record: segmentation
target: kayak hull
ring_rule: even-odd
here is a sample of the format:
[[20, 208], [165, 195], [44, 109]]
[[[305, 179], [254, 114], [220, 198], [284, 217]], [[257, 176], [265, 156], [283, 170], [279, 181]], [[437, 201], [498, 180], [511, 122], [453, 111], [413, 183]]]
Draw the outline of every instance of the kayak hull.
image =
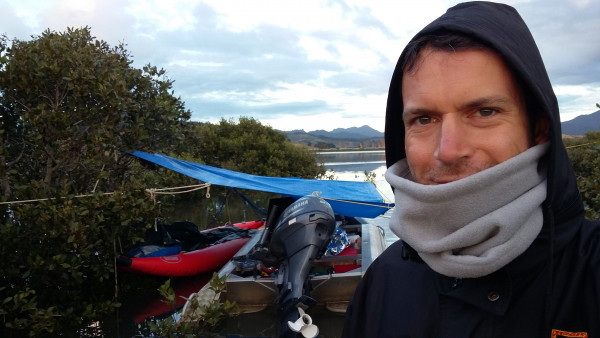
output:
[[[155, 257], [126, 257], [122, 256], [118, 258], [119, 270], [126, 271], [137, 273], [171, 277], [191, 276], [218, 269], [228, 262], [250, 239], [250, 237], [245, 238], [238, 238], [201, 249], [172, 255]], [[233, 226], [243, 229], [258, 229], [264, 225], [264, 221], [253, 221], [233, 224]]]

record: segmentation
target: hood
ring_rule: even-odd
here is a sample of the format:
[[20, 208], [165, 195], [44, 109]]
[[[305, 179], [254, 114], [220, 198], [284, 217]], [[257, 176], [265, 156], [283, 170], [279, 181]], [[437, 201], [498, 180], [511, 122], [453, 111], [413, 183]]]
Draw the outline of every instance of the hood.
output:
[[[528, 111], [528, 115], [543, 114], [547, 117], [550, 126], [549, 139], [550, 145], [546, 158], [548, 165], [548, 188], [544, 211], [545, 227], [551, 224], [576, 217], [583, 214], [583, 206], [571, 164], [562, 141], [558, 104], [541, 56], [534, 40], [527, 26], [515, 9], [504, 4], [477, 1], [462, 3], [451, 8], [447, 12], [427, 26], [415, 36], [413, 40], [422, 36], [442, 31], [451, 31], [474, 37], [488, 44], [500, 54], [527, 94], [528, 107], [536, 107], [536, 112]], [[401, 55], [391, 80], [387, 102], [385, 136], [386, 161], [388, 167], [405, 157], [404, 124], [402, 117], [403, 107], [401, 88], [403, 71], [400, 65], [405, 57], [406, 49]]]

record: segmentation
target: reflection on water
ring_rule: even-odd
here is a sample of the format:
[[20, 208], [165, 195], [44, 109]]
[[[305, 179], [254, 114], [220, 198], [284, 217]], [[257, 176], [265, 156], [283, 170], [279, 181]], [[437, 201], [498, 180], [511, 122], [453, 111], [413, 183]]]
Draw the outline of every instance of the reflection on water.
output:
[[[105, 337], [115, 336], [126, 337], [146, 337], [157, 336], [148, 323], [157, 323], [167, 318], [173, 318], [176, 322], [180, 317], [180, 310], [191, 293], [195, 292], [203, 287], [212, 277], [212, 271], [199, 275], [175, 278], [171, 278], [171, 284], [175, 296], [172, 304], [166, 301], [166, 299], [159, 293], [157, 288], [140, 291], [125, 301], [123, 305], [118, 311], [119, 322], [118, 329], [119, 335], [104, 334]], [[140, 278], [153, 279], [160, 280], [160, 285], [170, 278], [165, 277], [149, 276], [140, 276]]]
[[[378, 150], [376, 151], [347, 151], [325, 152], [321, 152], [317, 153], [317, 160], [319, 163], [323, 163], [326, 169], [333, 169], [337, 171], [344, 171], [344, 167], [350, 168], [354, 166], [360, 165], [364, 167], [377, 167], [385, 164], [385, 154], [383, 150]], [[358, 170], [356, 169], [347, 169], [350, 170]]]
[[318, 161], [324, 165], [328, 175], [333, 175], [334, 179], [338, 180], [355, 181], [364, 181], [369, 178], [365, 173], [374, 174], [374, 182], [378, 191], [382, 196], [384, 202], [393, 203], [394, 200], [391, 188], [385, 180], [384, 175], [386, 171], [385, 156], [384, 150], [377, 150], [375, 151], [349, 151], [321, 152], [317, 154]]
[[194, 223], [201, 229], [209, 228], [238, 222], [259, 220], [266, 217], [266, 210], [270, 198], [279, 196], [277, 194], [239, 189], [228, 189], [223, 187], [213, 186], [210, 191], [210, 198], [206, 198], [204, 194], [198, 194], [191, 198], [186, 198], [177, 202], [173, 210], [165, 212], [165, 223], [185, 220]]
[[[243, 314], [230, 319], [225, 322], [220, 334], [236, 337], [275, 337], [279, 336], [280, 330], [278, 326], [280, 322], [277, 315], [277, 309], [273, 306], [259, 312]], [[319, 330], [319, 337], [340, 337], [343, 326], [344, 318], [344, 313], [335, 313], [328, 310], [321, 304], [310, 309], [310, 314], [313, 324], [318, 326]], [[299, 333], [298, 337], [302, 337]]]

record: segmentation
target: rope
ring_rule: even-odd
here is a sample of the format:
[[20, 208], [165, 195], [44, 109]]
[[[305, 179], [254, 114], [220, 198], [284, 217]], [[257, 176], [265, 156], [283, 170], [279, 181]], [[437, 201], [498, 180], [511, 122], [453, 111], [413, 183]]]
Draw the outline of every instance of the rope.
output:
[[[207, 189], [206, 198], [210, 198], [210, 183], [203, 183], [205, 184], [176, 187], [164, 188], [153, 188], [144, 190], [149, 194], [151, 200], [156, 204], [156, 195], [171, 195], [187, 193], [205, 188]], [[380, 207], [382, 208], [391, 209], [394, 208], [388, 205], [384, 206], [368, 203], [329, 198], [321, 197], [327, 200], [370, 206]], [[36, 199], [17, 201], [0, 202], [0, 205], [13, 204], [19, 204], [28, 203], [51, 200], [55, 200], [57, 198], [44, 198], [42, 199]], [[75, 198], [79, 198], [96, 196], [98, 194], [86, 194], [84, 195], [79, 195], [73, 197]], [[314, 191], [312, 195], [319, 196], [321, 192]], [[103, 193], [99, 195], [112, 195], [114, 192]]]
[[[58, 199], [53, 197], [53, 198], [32, 199], [29, 200], [15, 201], [0, 202], [0, 205], [15, 204], [20, 204], [36, 202], [52, 200]], [[96, 194], [86, 194], [84, 195], [77, 195], [73, 197], [75, 198], [79, 198], [96, 196]], [[99, 195], [110, 195], [114, 194], [114, 192], [110, 192], [108, 193], [103, 193]], [[60, 198], [64, 198], [66, 197], [62, 197]]]
[[337, 199], [324, 197], [320, 197], [326, 200], [338, 201], [339, 202], [349, 203], [363, 205], [377, 207], [388, 209], [392, 209], [393, 207], [388, 204], [389, 205], [380, 205], [369, 203], [352, 201]]
[[382, 197], [384, 197], [383, 201], [385, 202], [386, 200], [390, 201], [388, 200], [392, 200], [395, 198], [390, 199], [389, 196], [388, 196], [380, 189], [379, 188], [375, 183], [374, 186], [375, 184], [375, 189], [379, 192]]
[[213, 204], [215, 207], [215, 212], [213, 216], [211, 221], [207, 221], [208, 225], [209, 228], [213, 226], [220, 216], [225, 208], [227, 196], [228, 193], [229, 195], [229, 189], [226, 193], [226, 195], [222, 195], [220, 198], [220, 204], [216, 204], [221, 206], [220, 207], [217, 211], [216, 206], [213, 202]]
[[237, 189], [234, 188], [233, 190], [253, 209], [258, 213], [262, 215], [267, 215], [267, 209], [262, 207], [260, 207], [257, 205], [246, 196]]
[[[204, 183], [204, 184], [184, 186], [179, 187], [163, 188], [153, 188], [144, 190], [149, 194], [150, 199], [156, 204], [156, 195], [173, 195], [187, 193], [206, 188], [207, 190], [206, 194], [206, 198], [210, 198], [210, 189], [211, 183]], [[185, 188], [186, 190], [181, 191]]]
[[568, 149], [575, 148], [588, 145], [592, 145], [600, 143], [600, 141], [595, 141], [597, 142], [591, 142], [583, 144], [568, 146], [564, 148]]
[[[204, 183], [206, 184], [188, 186], [165, 188], [154, 188], [144, 190], [149, 194], [152, 201], [156, 203], [156, 195], [164, 195], [171, 194], [169, 195], [177, 194], [186, 193], [202, 189], [207, 187], [206, 198], [210, 198], [210, 183]], [[51, 198], [46, 198], [23, 200], [0, 202], [0, 205], [17, 204], [21, 204], [37, 202], [52, 200], [56, 200], [58, 198], [53, 197]], [[73, 196], [73, 198], [80, 198], [97, 196], [98, 194], [93, 193], [91, 194], [85, 194]], [[115, 194], [115, 192], [107, 192], [98, 195], [104, 196], [111, 195]], [[188, 189], [183, 191], [178, 191], [182, 189]], [[59, 197], [62, 198], [67, 198], [65, 197]]]
[[338, 201], [339, 202], [349, 203], [362, 205], [378, 207], [389, 209], [391, 209], [394, 207], [388, 205], [384, 206], [370, 203], [362, 202], [351, 201], [338, 199], [323, 197], [319, 196], [323, 192], [315, 191], [311, 194], [314, 196], [322, 198], [326, 200]]

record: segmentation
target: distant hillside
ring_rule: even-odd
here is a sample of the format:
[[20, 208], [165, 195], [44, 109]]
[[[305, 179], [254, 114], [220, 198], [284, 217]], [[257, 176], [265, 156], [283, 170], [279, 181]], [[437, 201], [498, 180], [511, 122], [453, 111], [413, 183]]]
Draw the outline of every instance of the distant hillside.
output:
[[[373, 148], [384, 148], [384, 133], [378, 131], [366, 125], [361, 127], [341, 128], [337, 128], [331, 131], [319, 130], [307, 132], [303, 130], [281, 131], [285, 133], [290, 141], [322, 149], [328, 149], [339, 148], [337, 149], [360, 148], [366, 149]], [[561, 123], [563, 135], [567, 135], [576, 136], [583, 135], [588, 131], [600, 131], [600, 109], [592, 114], [579, 116], [572, 120]]]
[[341, 148], [382, 148], [384, 143], [383, 138], [384, 134], [366, 125], [361, 127], [343, 128], [337, 128], [329, 132], [324, 130], [320, 130], [308, 132], [302, 130], [284, 131], [290, 141], [305, 144], [309, 146], [322, 149]]
[[312, 135], [330, 138], [337, 139], [352, 139], [356, 140], [361, 139], [380, 138], [383, 137], [383, 133], [376, 130], [366, 125], [361, 127], [341, 128], [337, 128], [329, 132], [322, 130], [317, 130], [308, 133]]
[[591, 114], [585, 115], [581, 115], [569, 121], [563, 122], [561, 123], [562, 133], [564, 134], [576, 136], [580, 135], [584, 135], [588, 131], [600, 131], [600, 110], [599, 110]]

